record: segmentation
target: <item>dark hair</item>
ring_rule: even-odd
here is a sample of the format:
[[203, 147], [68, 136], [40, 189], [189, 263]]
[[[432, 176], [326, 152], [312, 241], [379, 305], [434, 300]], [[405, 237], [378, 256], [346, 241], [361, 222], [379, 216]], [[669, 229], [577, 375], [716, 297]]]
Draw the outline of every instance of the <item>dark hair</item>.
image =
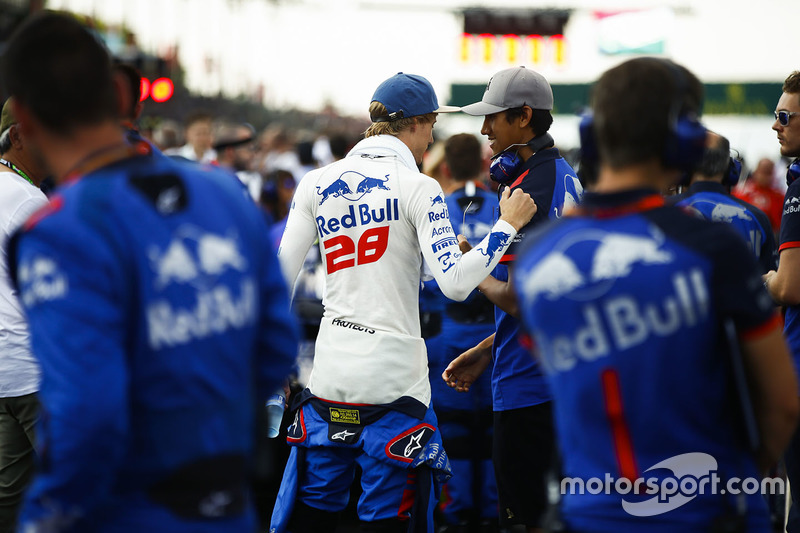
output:
[[340, 133], [338, 134], [330, 135], [329, 141], [330, 149], [332, 154], [337, 160], [345, 157], [348, 151], [350, 143], [347, 137], [344, 134]]
[[0, 70], [0, 77], [6, 85], [6, 91], [31, 110], [32, 114], [46, 127], [61, 135], [69, 134], [78, 126], [95, 124], [107, 119], [117, 119], [116, 101], [111, 78], [111, 59], [104, 45], [86, 28], [73, 17], [49, 11], [34, 14], [17, 29], [7, 45]]
[[465, 133], [454, 135], [447, 139], [444, 146], [445, 156], [445, 160], [450, 170], [453, 177], [456, 181], [465, 181], [474, 178], [480, 174], [483, 164], [481, 145], [477, 138], [473, 135]]
[[300, 141], [296, 146], [296, 150], [300, 164], [303, 165], [315, 165], [316, 161], [313, 154], [313, 143], [309, 141]]
[[727, 170], [730, 163], [730, 143], [728, 139], [723, 136], [718, 136], [715, 145], [711, 147], [707, 147], [704, 152], [703, 157], [695, 172], [706, 177], [711, 177], [721, 175]]
[[[550, 110], [532, 109], [532, 117], [529, 125], [532, 130], [534, 135], [537, 136], [544, 134], [549, 130], [553, 122], [553, 118]], [[524, 106], [521, 107], [508, 109], [504, 112], [506, 120], [510, 124], [524, 115]]]
[[699, 80], [688, 70], [668, 60], [647, 57], [629, 60], [605, 72], [594, 85], [592, 96], [592, 107], [594, 111], [594, 134], [601, 160], [613, 168], [644, 162], [655, 157], [663, 157], [672, 122], [678, 114], [699, 113], [701, 109], [703, 88]]
[[782, 92], [793, 94], [800, 93], [800, 71], [793, 71], [785, 80], [782, 87]]
[[136, 119], [136, 110], [141, 98], [141, 75], [140, 71], [130, 64], [124, 63], [115, 63], [112, 70], [123, 75], [131, 97], [130, 107], [126, 110], [123, 117], [132, 121]]

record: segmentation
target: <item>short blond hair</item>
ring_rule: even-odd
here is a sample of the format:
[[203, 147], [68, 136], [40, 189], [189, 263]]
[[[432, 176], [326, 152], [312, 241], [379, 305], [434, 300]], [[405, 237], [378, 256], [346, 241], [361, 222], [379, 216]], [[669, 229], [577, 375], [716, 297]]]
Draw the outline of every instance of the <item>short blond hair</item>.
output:
[[[377, 122], [373, 122], [364, 133], [365, 138], [378, 135], [389, 135], [396, 136], [418, 122], [431, 123], [435, 121], [436, 117], [436, 113], [430, 113], [406, 118], [401, 118], [393, 121]], [[369, 111], [371, 121], [383, 117], [388, 117], [389, 113], [385, 106], [379, 102], [374, 101], [370, 104]]]

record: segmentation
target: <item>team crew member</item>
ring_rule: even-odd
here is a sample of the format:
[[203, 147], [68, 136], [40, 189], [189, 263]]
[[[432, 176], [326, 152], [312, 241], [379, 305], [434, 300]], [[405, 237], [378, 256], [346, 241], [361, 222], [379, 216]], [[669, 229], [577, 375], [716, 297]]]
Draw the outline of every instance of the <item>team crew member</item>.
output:
[[[491, 460], [492, 418], [491, 374], [485, 372], [465, 395], [448, 387], [440, 376], [450, 361], [494, 332], [494, 305], [476, 290], [464, 302], [455, 302], [444, 297], [434, 280], [425, 282], [421, 297], [426, 297], [440, 303], [440, 334], [426, 339], [429, 361], [432, 401], [453, 474], [444, 487], [440, 508], [444, 526], [438, 533], [459, 533], [482, 527], [485, 531], [497, 526], [497, 492], [493, 466]], [[471, 242], [480, 242], [489, 232], [499, 212], [497, 194], [486, 187], [482, 179], [485, 164], [480, 141], [472, 134], [463, 133], [452, 136], [445, 141], [443, 172], [452, 179], [454, 189], [446, 195], [445, 200], [454, 230]]]
[[708, 132], [707, 137], [708, 146], [699, 165], [693, 172], [690, 185], [686, 193], [671, 199], [679, 206], [690, 207], [706, 219], [729, 223], [744, 239], [757, 259], [763, 274], [777, 267], [777, 247], [768, 217], [763, 211], [745, 201], [731, 195], [730, 190], [738, 181], [742, 165], [730, 157], [730, 143], [725, 137], [713, 132]]
[[[588, 157], [600, 155], [597, 182], [575, 213], [533, 235], [516, 263], [514, 281], [523, 322], [548, 373], [565, 478], [611, 480], [600, 492], [562, 489], [561, 513], [568, 531], [619, 532], [771, 531], [765, 498], [759, 493], [738, 492], [737, 480], [756, 479], [778, 460], [795, 426], [798, 410], [797, 383], [775, 310], [763, 287], [754, 257], [730, 225], [714, 223], [665, 205], [659, 191], [674, 182], [680, 169], [689, 171], [702, 157], [706, 131], [696, 118], [702, 102], [702, 84], [688, 70], [663, 59], [643, 58], [627, 61], [603, 74], [593, 87], [593, 118], [587, 117], [581, 125], [581, 148]], [[719, 487], [691, 490], [691, 482], [709, 476], [719, 481]], [[678, 479], [682, 492], [669, 494], [668, 484]], [[752, 402], [741, 402], [744, 391], [752, 395]]]
[[[787, 172], [787, 189], [784, 202], [779, 241], [780, 261], [777, 271], [768, 272], [764, 277], [764, 282], [776, 303], [786, 307], [784, 333], [790, 346], [796, 369], [800, 369], [800, 308], [800, 184], [797, 180], [800, 175], [800, 105], [800, 71], [795, 71], [785, 79], [775, 113], [775, 122], [772, 129], [776, 131], [780, 146], [780, 152], [783, 157], [795, 158]], [[792, 487], [800, 487], [800, 430], [794, 434], [785, 455], [785, 461], [787, 476]], [[800, 490], [791, 490], [791, 501], [786, 530], [791, 533], [800, 532]]]
[[262, 214], [227, 174], [163, 157], [140, 154], [128, 141], [120, 124], [113, 90], [110, 57], [95, 36], [70, 16], [45, 11], [28, 19], [7, 44], [1, 76], [13, 98], [19, 125], [61, 186], [49, 205], [29, 219], [10, 245], [21, 300], [30, 324], [32, 349], [42, 368], [40, 446], [41, 465], [24, 499], [20, 531], [75, 532], [212, 532], [255, 531], [256, 523], [248, 493], [257, 411], [290, 370], [296, 351], [296, 324], [287, 314], [288, 295]]
[[[22, 500], [22, 494], [33, 476], [35, 459], [34, 442], [34, 427], [39, 417], [39, 411], [37, 395], [40, 379], [39, 365], [31, 353], [28, 327], [16, 292], [9, 277], [8, 256], [3, 252], [0, 264], [0, 329], [3, 333], [3, 345], [0, 357], [0, 533], [13, 533], [16, 529], [17, 516]], [[45, 173], [11, 111], [11, 97], [3, 105], [0, 123], [0, 249], [5, 250], [9, 237], [28, 217], [47, 203], [47, 198], [39, 188]]]
[[440, 478], [449, 470], [431, 404], [425, 346], [420, 334], [418, 299], [422, 261], [426, 263], [446, 296], [461, 301], [490, 273], [520, 229], [534, 216], [535, 204], [521, 191], [503, 196], [504, 214], [473, 252], [461, 255], [440, 184], [416, 170], [431, 142], [436, 113], [455, 110], [440, 107], [430, 83], [424, 77], [400, 73], [383, 82], [376, 90], [369, 108], [373, 124], [345, 159], [308, 173], [298, 185], [279, 253], [286, 279], [294, 281], [310, 246], [318, 239], [326, 274], [325, 310], [317, 339], [314, 362], [307, 388], [294, 405], [298, 407], [287, 437], [292, 449], [271, 525], [277, 532], [290, 531], [332, 531], [337, 512], [346, 507], [356, 462], [362, 467], [362, 494], [357, 508], [365, 531], [429, 531], [432, 526], [432, 472]]
[[525, 191], [531, 195], [538, 207], [536, 215], [520, 233], [491, 276], [478, 287], [496, 306], [495, 314], [496, 334], [451, 362], [442, 377], [458, 390], [467, 390], [489, 364], [493, 363], [492, 378], [494, 421], [493, 459], [497, 479], [501, 525], [524, 524], [530, 532], [539, 527], [547, 504], [546, 479], [553, 467], [554, 443], [550, 396], [541, 368], [519, 342], [520, 325], [516, 316], [516, 302], [509, 283], [509, 268], [515, 257], [518, 242], [537, 225], [559, 217], [580, 199], [582, 188], [575, 172], [560, 155], [548, 131], [552, 123], [553, 93], [548, 81], [535, 71], [520, 67], [503, 70], [491, 78], [481, 101], [464, 107], [464, 113], [485, 117], [481, 133], [487, 136], [494, 156], [489, 175], [505, 189]]

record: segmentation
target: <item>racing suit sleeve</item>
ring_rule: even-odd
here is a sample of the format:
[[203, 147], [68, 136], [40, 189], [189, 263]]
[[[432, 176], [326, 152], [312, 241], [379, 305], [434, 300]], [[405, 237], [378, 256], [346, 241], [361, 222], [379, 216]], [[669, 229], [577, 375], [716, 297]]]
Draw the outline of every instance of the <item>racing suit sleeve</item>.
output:
[[134, 340], [128, 338], [124, 312], [129, 298], [125, 293], [132, 284], [126, 277], [125, 263], [95, 234], [74, 223], [69, 224], [69, 230], [61, 230], [62, 220], [43, 229], [41, 224], [16, 238], [17, 279], [21, 300], [29, 321], [32, 350], [41, 365], [44, 378], [39, 392], [42, 408], [37, 443], [39, 470], [25, 497], [20, 519], [23, 524], [47, 524], [54, 531], [68, 531], [72, 522], [89, 511], [109, 493], [125, 449], [129, 427], [128, 387], [129, 381], [124, 346]]
[[311, 173], [301, 180], [296, 189], [279, 249], [278, 254], [282, 271], [289, 289], [289, 294], [293, 293], [294, 286], [308, 251], [317, 237], [316, 222], [310, 208], [314, 200], [310, 186], [312, 182], [310, 176], [315, 173]]
[[489, 233], [482, 241], [466, 254], [461, 254], [444, 199], [443, 191], [435, 180], [425, 177], [410, 195], [408, 206], [409, 216], [415, 225], [422, 254], [441, 290], [449, 298], [456, 301], [464, 301], [478, 284], [490, 274], [512, 242], [517, 233], [512, 225], [502, 220], [496, 222]]

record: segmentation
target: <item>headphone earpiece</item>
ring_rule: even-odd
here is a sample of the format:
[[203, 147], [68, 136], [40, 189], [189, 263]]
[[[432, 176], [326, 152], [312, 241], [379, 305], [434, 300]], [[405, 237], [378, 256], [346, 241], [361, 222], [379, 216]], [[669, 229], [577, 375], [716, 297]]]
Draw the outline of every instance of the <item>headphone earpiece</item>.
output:
[[707, 132], [706, 128], [693, 116], [684, 115], [679, 117], [672, 125], [668, 135], [663, 158], [664, 164], [667, 167], [690, 171], [702, 160], [705, 148]]
[[794, 181], [800, 178], [800, 158], [795, 158], [792, 162], [787, 168], [786, 179], [787, 186], [791, 185]]
[[494, 181], [501, 184], [507, 184], [515, 174], [521, 163], [521, 159], [517, 152], [510, 152], [506, 151], [497, 155], [492, 161], [489, 168], [490, 178]]
[[490, 177], [493, 181], [504, 185], [517, 175], [520, 166], [523, 162], [517, 151], [509, 150], [514, 146], [528, 146], [535, 153], [542, 149], [554, 146], [554, 141], [552, 137], [549, 133], [545, 133], [536, 137], [524, 145], [513, 145], [492, 158], [492, 162], [489, 169]]
[[738, 184], [742, 170], [742, 163], [740, 159], [733, 157], [731, 157], [725, 174], [722, 179], [722, 185], [733, 188]]

